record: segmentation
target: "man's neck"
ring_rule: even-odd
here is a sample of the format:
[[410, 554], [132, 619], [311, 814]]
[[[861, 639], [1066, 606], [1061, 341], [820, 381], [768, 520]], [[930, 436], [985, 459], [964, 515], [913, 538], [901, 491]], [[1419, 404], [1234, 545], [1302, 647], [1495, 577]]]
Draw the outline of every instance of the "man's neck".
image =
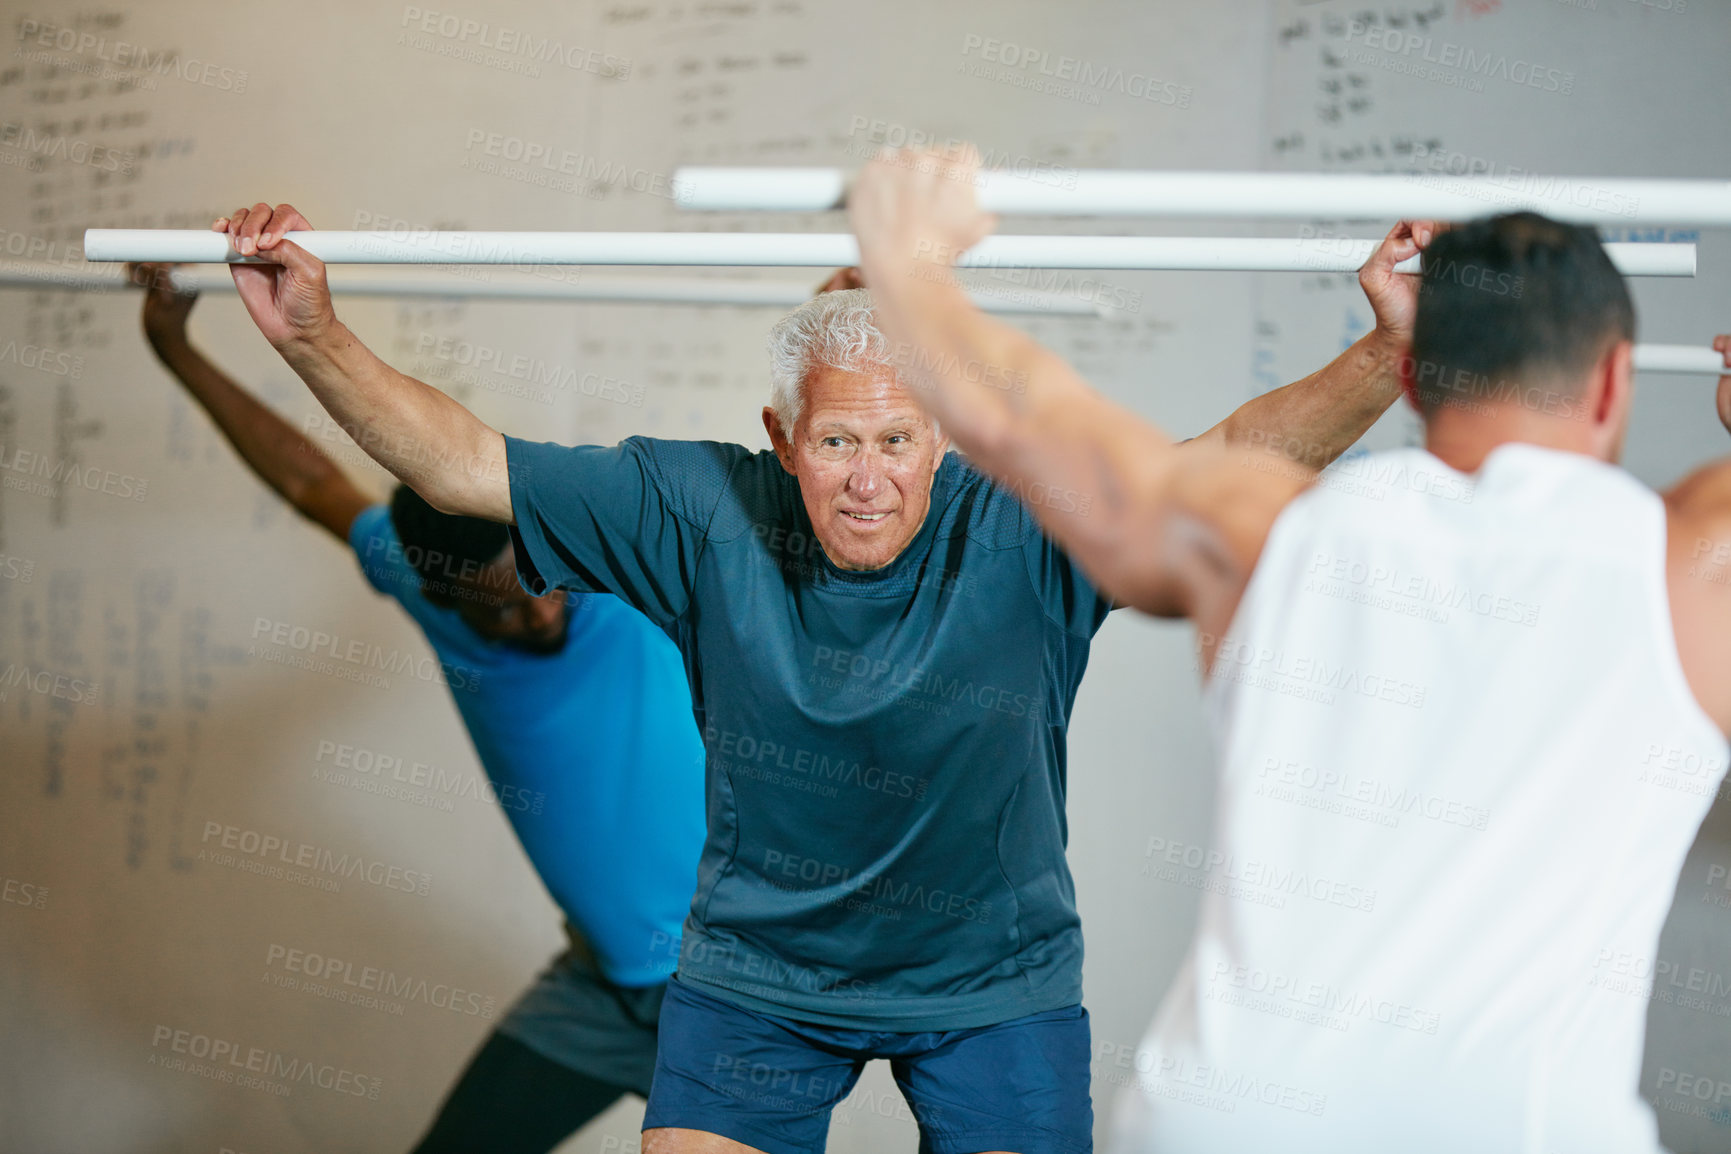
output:
[[1534, 411], [1513, 403], [1480, 404], [1476, 410], [1442, 409], [1427, 421], [1425, 449], [1455, 470], [1465, 473], [1475, 473], [1494, 449], [1506, 443], [1522, 443], [1597, 457], [1590, 423], [1584, 419], [1584, 411], [1579, 419]]

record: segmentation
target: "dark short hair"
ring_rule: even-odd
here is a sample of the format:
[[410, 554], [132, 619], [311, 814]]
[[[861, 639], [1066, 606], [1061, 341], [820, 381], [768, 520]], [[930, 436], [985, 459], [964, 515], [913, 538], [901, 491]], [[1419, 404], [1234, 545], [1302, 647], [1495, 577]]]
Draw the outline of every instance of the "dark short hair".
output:
[[390, 501], [390, 516], [407, 560], [431, 589], [451, 591], [462, 577], [475, 575], [497, 558], [509, 542], [509, 531], [503, 524], [478, 518], [444, 513], [434, 508], [407, 485], [398, 485]]
[[1412, 373], [1422, 408], [1428, 416], [1468, 391], [1482, 398], [1496, 395], [1506, 383], [1542, 379], [1566, 384], [1585, 373], [1613, 342], [1634, 339], [1636, 317], [1626, 285], [1591, 228], [1559, 222], [1532, 212], [1516, 212], [1475, 220], [1439, 233], [1425, 251], [1412, 346]]

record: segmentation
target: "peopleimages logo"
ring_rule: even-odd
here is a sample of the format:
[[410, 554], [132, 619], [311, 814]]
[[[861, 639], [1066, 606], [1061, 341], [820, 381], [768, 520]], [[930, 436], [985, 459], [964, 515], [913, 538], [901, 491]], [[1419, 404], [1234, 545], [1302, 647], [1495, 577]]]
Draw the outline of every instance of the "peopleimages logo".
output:
[[1335, 769], [1270, 756], [1265, 758], [1256, 779], [1254, 795], [1369, 821], [1390, 828], [1398, 827], [1403, 816], [1417, 816], [1442, 823], [1480, 831], [1488, 827], [1489, 810], [1481, 806], [1474, 806], [1419, 789], [1410, 783], [1385, 781]]
[[[849, 867], [767, 849], [761, 871], [773, 886], [795, 892], [841, 888], [844, 892], [832, 900], [830, 904], [872, 913], [887, 913], [898, 919], [903, 909], [918, 909], [967, 921], [987, 921], [991, 915], [993, 903], [960, 893], [907, 880], [897, 880], [870, 869], [856, 871]], [[780, 879], [807, 883], [804, 888], [784, 884]]]
[[1418, 62], [1452, 70], [1479, 79], [1498, 79], [1563, 95], [1572, 95], [1575, 77], [1573, 72], [1550, 68], [1488, 50], [1479, 50], [1449, 41], [1438, 41], [1428, 35], [1375, 25], [1354, 18], [1349, 24], [1348, 35], [1350, 39], [1403, 59], [1416, 56]]
[[[9, 340], [4, 346], [0, 346], [0, 363], [10, 363], [20, 367], [77, 379], [82, 376], [85, 361], [82, 357], [49, 347]], [[0, 467], [4, 462], [4, 447], [0, 445]], [[26, 451], [22, 456], [27, 461], [32, 455]], [[19, 455], [15, 450], [15, 461]]]
[[644, 396], [643, 388], [617, 378], [557, 365], [541, 359], [454, 337], [422, 332], [416, 341], [415, 352], [454, 366], [471, 367], [549, 390], [547, 400], [560, 391], [590, 398], [642, 408]]
[[275, 651], [254, 646], [247, 653], [269, 662], [296, 666], [339, 675], [388, 688], [390, 682], [366, 671], [376, 669], [384, 673], [407, 674], [421, 680], [442, 683], [455, 690], [477, 691], [481, 683], [482, 671], [441, 661], [435, 657], [391, 649], [360, 639], [343, 637], [323, 630], [257, 616], [252, 629], [252, 638], [278, 647]]
[[[75, 457], [55, 461], [43, 453], [14, 448], [8, 453], [6, 446], [0, 444], [0, 486], [37, 496], [56, 497], [68, 485], [89, 491], [136, 501], [144, 501], [149, 489], [148, 479], [95, 466], [84, 466]], [[4, 352], [0, 350], [0, 363], [6, 359]]]
[[[399, 25], [404, 30], [397, 43], [438, 54], [516, 71], [535, 78], [541, 74], [535, 64], [553, 64], [614, 79], [628, 79], [634, 65], [631, 60], [547, 36], [454, 14], [406, 5]], [[444, 44], [431, 40], [437, 36]]]
[[1194, 93], [1191, 86], [1166, 81], [1137, 70], [1102, 64], [1067, 55], [1057, 55], [991, 37], [969, 34], [964, 37], [962, 56], [1001, 67], [997, 70], [963, 67], [969, 74], [1099, 105], [1101, 93], [1107, 92], [1152, 103], [1187, 109]]
[[1300, 1007], [1317, 1010], [1325, 1019], [1317, 1024], [1343, 1030], [1349, 1027], [1348, 1019], [1361, 1019], [1423, 1034], [1437, 1035], [1440, 1025], [1440, 1014], [1358, 989], [1343, 988], [1330, 983], [1221, 961], [1216, 963], [1209, 977], [1209, 998], [1249, 1009], [1270, 1011], [1284, 1017], [1293, 1017], [1293, 1009]]
[[314, 761], [322, 766], [315, 770], [315, 777], [352, 788], [429, 804], [439, 802], [438, 808], [450, 812], [449, 798], [464, 798], [538, 816], [544, 809], [545, 794], [515, 785], [498, 783], [472, 773], [453, 771], [369, 749], [325, 739], [318, 742]]
[[0, 673], [0, 702], [5, 701], [12, 689], [21, 687], [31, 692], [68, 701], [74, 704], [92, 704], [96, 702], [100, 688], [96, 682], [66, 674], [9, 662]]
[[280, 1096], [287, 1095], [295, 1084], [304, 1084], [335, 1093], [378, 1100], [383, 1080], [352, 1071], [338, 1064], [298, 1058], [269, 1048], [249, 1045], [159, 1023], [153, 1030], [151, 1064], [170, 1070], [196, 1074], [219, 1081], [268, 1090]]
[[[1365, 913], [1373, 913], [1379, 890], [1312, 873], [1303, 869], [1260, 860], [1173, 839], [1150, 835], [1146, 845], [1141, 876], [1187, 884], [1191, 881], [1177, 871], [1186, 869], [1208, 884], [1200, 887], [1283, 909], [1286, 896], [1302, 897]], [[1259, 899], [1258, 892], [1274, 901]]]
[[221, 91], [246, 92], [249, 76], [247, 72], [183, 56], [177, 49], [155, 50], [120, 40], [111, 40], [93, 33], [25, 18], [18, 23], [19, 55], [28, 47], [93, 58], [116, 67], [175, 78]]
[[387, 968], [356, 964], [354, 961], [272, 942], [266, 950], [267, 979], [272, 984], [370, 1008], [380, 1008], [400, 1014], [402, 1003], [417, 1002], [454, 1013], [491, 1019], [497, 1010], [496, 997], [412, 974], [399, 974]]
[[[467, 132], [463, 168], [485, 174], [507, 175], [524, 182], [561, 191], [598, 195], [601, 186], [613, 186], [673, 200], [677, 190], [666, 173], [604, 160], [545, 141], [537, 141], [475, 127]], [[514, 170], [496, 162], [502, 161], [523, 166]], [[555, 177], [570, 177], [570, 181], [559, 181]]]
[[12, 122], [0, 122], [0, 144], [43, 159], [56, 159], [89, 166], [103, 171], [129, 175], [134, 171], [135, 152], [121, 151], [81, 139], [70, 138], [64, 135], [39, 134], [31, 127]]
[[82, 273], [89, 272], [81, 248], [62, 244], [44, 237], [0, 229], [0, 251], [9, 257], [15, 257], [38, 263], [54, 263]]
[[357, 879], [380, 888], [422, 896], [428, 895], [432, 874], [400, 867], [360, 853], [343, 852], [303, 842], [290, 842], [287, 838], [208, 819], [204, 824], [198, 860], [276, 879], [291, 881], [329, 892], [339, 892], [341, 879]]

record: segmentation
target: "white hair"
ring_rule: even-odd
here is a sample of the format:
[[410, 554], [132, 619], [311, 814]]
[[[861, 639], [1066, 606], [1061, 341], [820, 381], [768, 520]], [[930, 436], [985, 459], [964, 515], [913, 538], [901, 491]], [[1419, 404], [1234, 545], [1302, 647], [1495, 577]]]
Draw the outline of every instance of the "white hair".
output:
[[797, 307], [774, 326], [767, 341], [770, 358], [770, 407], [790, 438], [803, 409], [805, 379], [813, 369], [821, 365], [859, 373], [890, 366], [888, 342], [875, 324], [872, 297], [866, 288], [824, 292]]

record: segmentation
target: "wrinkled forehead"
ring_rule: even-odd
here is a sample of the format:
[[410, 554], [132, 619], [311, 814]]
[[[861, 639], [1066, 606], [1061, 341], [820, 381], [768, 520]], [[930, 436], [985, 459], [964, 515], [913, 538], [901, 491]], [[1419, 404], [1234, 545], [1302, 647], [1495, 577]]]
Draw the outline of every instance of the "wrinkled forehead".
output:
[[802, 422], [812, 429], [838, 424], [856, 428], [901, 425], [929, 428], [932, 423], [913, 393], [889, 366], [874, 366], [858, 371], [819, 365], [805, 377]]

